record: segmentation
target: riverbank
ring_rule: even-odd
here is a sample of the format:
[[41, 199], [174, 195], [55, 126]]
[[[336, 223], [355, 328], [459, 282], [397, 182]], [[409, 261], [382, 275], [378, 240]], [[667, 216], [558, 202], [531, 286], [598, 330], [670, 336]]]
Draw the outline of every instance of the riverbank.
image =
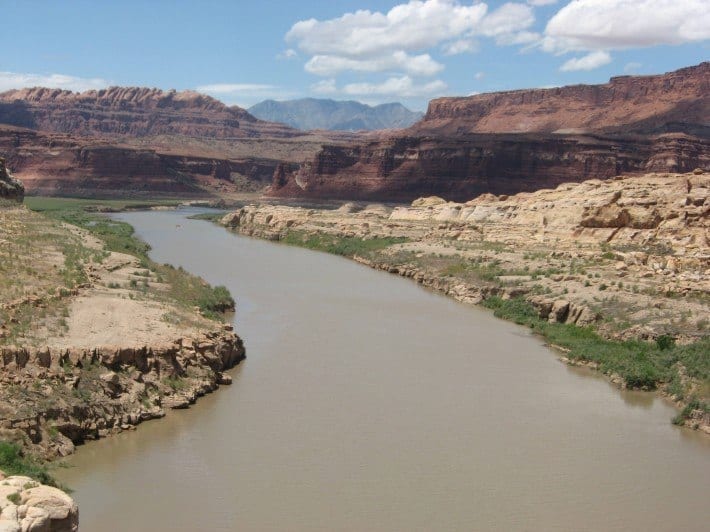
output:
[[0, 285], [0, 441], [16, 444], [26, 454], [49, 460], [71, 454], [78, 443], [131, 429], [145, 420], [163, 417], [167, 408], [185, 408], [199, 397], [232, 380], [224, 372], [244, 359], [244, 345], [226, 321], [225, 312], [234, 311], [234, 301], [224, 287], [213, 287], [181, 269], [155, 263], [147, 257], [148, 246], [133, 237], [132, 227], [75, 209], [54, 209], [44, 214], [32, 212], [21, 206], [8, 205], [0, 210], [0, 268], [4, 279]]
[[556, 189], [508, 197], [483, 196], [464, 204], [449, 203], [439, 198], [425, 198], [414, 202], [411, 207], [389, 208], [382, 205], [345, 205], [335, 210], [305, 209], [270, 205], [248, 206], [225, 216], [220, 223], [239, 233], [325, 251], [353, 258], [366, 265], [405, 277], [466, 303], [493, 306], [501, 316], [530, 326], [565, 351], [564, 360], [573, 364], [585, 364], [604, 372], [621, 387], [658, 389], [676, 403], [682, 413], [673, 421], [710, 433], [710, 362], [708, 358], [708, 321], [710, 279], [707, 217], [710, 174], [699, 172], [691, 174], [653, 174], [562, 185]]

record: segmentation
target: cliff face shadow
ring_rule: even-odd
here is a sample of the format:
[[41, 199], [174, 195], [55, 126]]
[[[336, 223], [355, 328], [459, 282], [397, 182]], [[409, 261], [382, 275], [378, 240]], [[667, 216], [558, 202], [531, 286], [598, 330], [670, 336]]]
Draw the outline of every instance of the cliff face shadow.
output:
[[0, 123], [32, 129], [36, 129], [37, 127], [34, 115], [29, 105], [23, 101], [16, 101], [9, 103], [0, 102]]

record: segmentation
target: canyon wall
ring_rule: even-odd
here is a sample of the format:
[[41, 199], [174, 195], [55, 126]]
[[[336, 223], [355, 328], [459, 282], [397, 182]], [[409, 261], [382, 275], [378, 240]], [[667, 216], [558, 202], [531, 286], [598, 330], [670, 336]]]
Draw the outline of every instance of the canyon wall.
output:
[[370, 200], [409, 200], [424, 195], [440, 195], [452, 200], [466, 200], [483, 193], [508, 194], [554, 187], [562, 183], [595, 178], [609, 178], [622, 173], [660, 171], [688, 172], [698, 167], [710, 168], [710, 152], [706, 139], [678, 133], [655, 136], [616, 137], [596, 135], [508, 134], [483, 134], [460, 137], [397, 137], [384, 141], [350, 147], [326, 146], [312, 159], [297, 167], [281, 166], [275, 174], [270, 194], [284, 197], [343, 198]]
[[22, 178], [29, 194], [39, 195], [129, 195], [156, 194], [202, 195], [218, 192], [221, 187], [237, 188], [233, 183], [240, 179], [255, 187], [264, 187], [270, 182], [278, 161], [260, 158], [232, 158], [173, 153], [163, 153], [156, 149], [95, 141], [67, 135], [43, 133], [23, 128], [0, 126], [0, 152], [6, 157], [7, 163]]
[[214, 138], [273, 137], [292, 137], [302, 133], [285, 125], [258, 120], [240, 107], [234, 106], [230, 107], [211, 97], [191, 91], [180, 92], [138, 87], [113, 87], [106, 89], [76, 93], [60, 89], [34, 88], [7, 91], [0, 94], [0, 123], [42, 131], [85, 136], [118, 136], [141, 137], [159, 135], [173, 135]]
[[276, 173], [269, 193], [275, 196], [294, 197], [408, 200], [424, 195], [437, 194], [453, 200], [465, 200], [482, 193], [513, 194], [591, 178], [609, 178], [623, 173], [656, 171], [681, 172], [710, 167], [710, 62], [662, 75], [613, 78], [608, 84], [502, 92], [459, 98], [442, 98], [432, 101], [424, 119], [396, 136], [378, 141], [341, 146], [326, 145], [312, 158], [299, 165], [281, 166]]

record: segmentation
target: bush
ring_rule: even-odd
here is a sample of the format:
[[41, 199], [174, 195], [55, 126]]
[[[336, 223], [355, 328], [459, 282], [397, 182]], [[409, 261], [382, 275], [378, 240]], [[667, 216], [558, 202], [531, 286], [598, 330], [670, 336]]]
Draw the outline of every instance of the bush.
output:
[[57, 486], [56, 482], [45, 467], [29, 457], [24, 456], [20, 447], [16, 444], [4, 441], [0, 441], [0, 468], [6, 475], [18, 475], [27, 476], [43, 484], [53, 486]]

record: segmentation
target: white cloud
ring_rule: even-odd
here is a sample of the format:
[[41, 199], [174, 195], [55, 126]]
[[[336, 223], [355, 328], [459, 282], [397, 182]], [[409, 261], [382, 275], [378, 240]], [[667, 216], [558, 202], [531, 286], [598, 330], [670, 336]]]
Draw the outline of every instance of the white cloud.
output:
[[477, 80], [481, 80], [485, 78], [485, 72], [479, 71], [474, 76], [475, 79]]
[[0, 92], [12, 89], [16, 89], [28, 87], [40, 87], [55, 88], [80, 92], [93, 89], [101, 89], [109, 86], [110, 82], [101, 78], [83, 78], [60, 74], [38, 74], [26, 73], [0, 72]]
[[311, 86], [311, 90], [317, 93], [322, 94], [332, 94], [337, 92], [336, 81], [335, 79], [328, 79], [326, 80], [322, 80], [316, 83]]
[[569, 71], [592, 70], [611, 62], [611, 57], [608, 52], [600, 51], [596, 51], [580, 58], [572, 58], [565, 62], [560, 69], [562, 71]]
[[487, 6], [483, 3], [466, 6], [455, 0], [412, 0], [405, 4], [399, 4], [386, 13], [361, 10], [333, 19], [322, 21], [311, 19], [295, 23], [286, 36], [286, 40], [296, 42], [301, 50], [313, 55], [337, 55], [345, 57], [371, 57], [389, 52], [423, 50], [456, 38], [476, 28], [486, 14]]
[[475, 40], [471, 39], [461, 39], [459, 40], [453, 41], [445, 44], [443, 48], [445, 55], [455, 55], [463, 53], [469, 53], [474, 52], [478, 50], [478, 44]]
[[535, 23], [533, 8], [523, 3], [506, 3], [489, 13], [487, 3], [471, 1], [469, 5], [459, 0], [410, 0], [394, 7], [387, 12], [360, 10], [327, 20], [308, 19], [295, 23], [285, 36], [286, 40], [310, 56], [304, 68], [310, 73], [330, 77], [344, 71], [373, 72], [386, 72], [421, 77], [435, 76], [445, 68], [428, 53], [420, 53], [436, 48], [448, 55], [477, 51], [476, 36], [490, 37], [503, 44], [524, 44], [541, 39], [539, 35], [526, 31]]
[[677, 44], [700, 41], [710, 38], [710, 3], [706, 0], [575, 0], [562, 8], [547, 22], [543, 49], [552, 52], [585, 51], [622, 49], [652, 46], [662, 44]]
[[375, 72], [390, 71], [394, 70], [401, 71], [417, 76], [431, 76], [443, 70], [443, 65], [433, 60], [429, 54], [411, 56], [402, 51], [397, 51], [389, 55], [384, 55], [376, 58], [356, 59], [346, 57], [327, 55], [317, 55], [313, 57], [306, 63], [305, 68], [310, 73], [323, 76], [332, 76], [344, 71]]
[[408, 97], [431, 96], [438, 93], [439, 94], [446, 90], [447, 86], [442, 80], [436, 80], [418, 85], [408, 76], [392, 77], [381, 83], [353, 83], [345, 85], [342, 90], [343, 94], [363, 96], [372, 95], [382, 95], [402, 97]]
[[532, 8], [525, 4], [511, 3], [506, 3], [485, 17], [481, 24], [480, 33], [489, 37], [503, 38], [511, 36], [520, 31], [525, 30], [531, 26], [535, 20], [534, 14]]
[[535, 6], [542, 6], [549, 5], [557, 3], [558, 0], [527, 0], [528, 4]]

